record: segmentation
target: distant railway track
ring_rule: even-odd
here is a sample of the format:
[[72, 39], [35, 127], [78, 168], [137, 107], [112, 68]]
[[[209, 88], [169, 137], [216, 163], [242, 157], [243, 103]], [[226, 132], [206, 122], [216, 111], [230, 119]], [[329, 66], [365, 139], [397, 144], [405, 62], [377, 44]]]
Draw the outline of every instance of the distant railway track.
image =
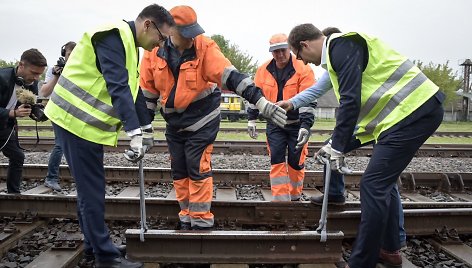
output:
[[[270, 202], [269, 174], [268, 170], [215, 170], [214, 179], [216, 187], [212, 210], [215, 215], [217, 231], [203, 232], [173, 231], [177, 219], [178, 206], [173, 188], [161, 197], [146, 197], [146, 207], [150, 229], [145, 235], [145, 242], [139, 241], [139, 230], [131, 228], [126, 231], [126, 240], [129, 257], [152, 263], [166, 262], [195, 263], [335, 263], [340, 259], [343, 239], [355, 237], [360, 219], [360, 202], [351, 200], [342, 208], [330, 208], [328, 216], [328, 243], [321, 243], [319, 234], [314, 230], [320, 216], [320, 207], [312, 205], [308, 201], [296, 202]], [[431, 236], [445, 226], [450, 229], [454, 229], [459, 234], [472, 234], [472, 173], [412, 173], [402, 173], [399, 182], [403, 201], [406, 228], [409, 236]], [[25, 165], [24, 176], [30, 187], [20, 195], [0, 194], [0, 216], [14, 216], [19, 214], [33, 214], [40, 218], [76, 218], [76, 200], [75, 192], [67, 166], [61, 166], [61, 184], [72, 186], [63, 194], [53, 193], [39, 181], [44, 175], [47, 169], [47, 165]], [[136, 183], [137, 167], [106, 167], [107, 186], [118, 189], [113, 196], [106, 196], [106, 218], [110, 220], [124, 220], [139, 221], [139, 191]], [[146, 188], [161, 187], [171, 183], [170, 170], [158, 168], [145, 168]], [[320, 194], [318, 189], [322, 181], [322, 173], [308, 171], [306, 175], [304, 196]], [[260, 200], [238, 200], [238, 185], [256, 185], [264, 197]], [[347, 192], [348, 196], [359, 197], [358, 185], [362, 172], [357, 172], [346, 177]], [[43, 253], [34, 261], [46, 263], [58, 259], [45, 256], [67, 254], [74, 259], [81, 252], [79, 248], [71, 252], [49, 251]], [[437, 202], [422, 191], [424, 188], [456, 199], [451, 202]], [[7, 171], [7, 165], [3, 163], [0, 167], [0, 174], [3, 178]], [[6, 187], [4, 181], [0, 186], [0, 191]]]
[[[417, 153], [416, 157], [457, 157], [468, 158], [472, 157], [472, 144], [424, 144]], [[239, 154], [243, 153], [257, 155], [267, 155], [267, 149], [265, 141], [221, 141], [217, 140], [214, 144], [213, 152], [216, 153], [235, 154]], [[38, 144], [36, 138], [37, 137], [20, 137], [20, 143], [22, 147], [28, 150], [43, 151], [50, 151], [54, 144], [54, 139], [50, 137], [40, 137]], [[112, 147], [106, 146], [104, 151], [111, 152], [122, 152], [129, 147], [129, 140], [121, 139], [118, 142], [117, 147]], [[370, 156], [372, 153], [372, 146], [365, 146], [349, 153], [349, 156]], [[166, 140], [155, 140], [155, 145], [150, 152], [152, 153], [168, 152]], [[311, 156], [322, 146], [322, 142], [310, 142], [308, 148], [309, 152], [309, 156]]]
[[[467, 132], [445, 131], [437, 131], [432, 135], [436, 137], [467, 138], [472, 138], [472, 132]], [[220, 132], [239, 133], [246, 133], [248, 129], [241, 127], [220, 127]], [[330, 135], [332, 132], [332, 130], [328, 130], [316, 129], [316, 126], [311, 130], [313, 135]], [[37, 126], [27, 125], [22, 125], [18, 127], [20, 132], [23, 131], [35, 131]], [[52, 126], [48, 125], [38, 125], [38, 131], [52, 131]], [[166, 129], [163, 127], [155, 127], [155, 131], [163, 131]], [[264, 133], [266, 131], [265, 128], [260, 128], [256, 130], [260, 133]]]

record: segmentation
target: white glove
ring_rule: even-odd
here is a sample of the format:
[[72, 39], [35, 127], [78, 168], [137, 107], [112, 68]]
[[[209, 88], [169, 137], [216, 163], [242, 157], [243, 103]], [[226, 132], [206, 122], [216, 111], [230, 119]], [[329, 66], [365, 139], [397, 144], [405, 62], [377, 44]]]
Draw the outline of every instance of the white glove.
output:
[[325, 165], [326, 161], [330, 161], [330, 166], [332, 171], [337, 171], [342, 174], [351, 174], [352, 170], [348, 167], [346, 161], [345, 163], [345, 159], [344, 154], [336, 150], [331, 147], [331, 139], [327, 144], [322, 147], [315, 155], [315, 159], [320, 163]]
[[130, 145], [130, 149], [129, 150], [125, 150], [124, 156], [127, 160], [135, 163], [142, 159], [144, 155], [143, 141], [143, 137], [142, 134], [138, 134], [131, 137]]
[[256, 106], [257, 108], [260, 112], [266, 119], [270, 120], [278, 126], [283, 128], [286, 124], [287, 117], [286, 115], [286, 111], [282, 108], [278, 106], [273, 103], [268, 101], [265, 97], [262, 97], [257, 101]]
[[258, 135], [257, 131], [256, 130], [256, 120], [249, 120], [248, 123], [248, 132], [249, 136], [253, 139], [257, 139]]
[[310, 135], [310, 130], [304, 128], [300, 128], [299, 133], [298, 131], [298, 135], [297, 142], [298, 142], [295, 148], [297, 150], [301, 148], [308, 142]]
[[143, 140], [142, 144], [145, 152], [146, 153], [153, 147], [154, 143], [153, 133], [153, 129], [152, 128], [148, 128], [150, 129], [143, 130]]

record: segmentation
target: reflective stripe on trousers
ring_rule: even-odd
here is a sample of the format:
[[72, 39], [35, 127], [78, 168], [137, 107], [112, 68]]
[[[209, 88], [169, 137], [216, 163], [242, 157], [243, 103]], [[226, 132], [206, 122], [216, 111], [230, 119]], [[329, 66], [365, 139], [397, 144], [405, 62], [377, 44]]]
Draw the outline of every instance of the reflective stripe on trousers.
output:
[[288, 175], [286, 163], [278, 163], [280, 164], [275, 164], [271, 166], [270, 176], [270, 180], [273, 199], [273, 201], [291, 201], [290, 194], [290, 181]]

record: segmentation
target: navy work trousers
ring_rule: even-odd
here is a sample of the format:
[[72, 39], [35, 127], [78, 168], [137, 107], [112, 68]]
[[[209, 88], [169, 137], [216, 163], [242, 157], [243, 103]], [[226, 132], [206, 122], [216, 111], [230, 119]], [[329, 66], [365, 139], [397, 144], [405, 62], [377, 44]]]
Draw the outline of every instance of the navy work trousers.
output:
[[361, 180], [360, 190], [361, 202], [361, 219], [355, 243], [349, 262], [350, 268], [375, 268], [381, 248], [390, 251], [398, 250], [400, 246], [398, 231], [399, 227], [399, 207], [398, 194], [395, 188], [398, 177], [408, 165], [421, 145], [428, 139], [441, 124], [444, 112], [442, 107], [438, 102], [436, 107], [429, 113], [408, 125], [393, 131], [380, 138], [374, 146], [372, 156]]
[[19, 145], [18, 139], [16, 131], [12, 128], [7, 128], [0, 131], [0, 147], [3, 146], [1, 150], [4, 155], [9, 159], [9, 164], [6, 178], [7, 186], [7, 193], [17, 194], [20, 193], [20, 188], [22, 179], [22, 175], [23, 167], [25, 156], [23, 150]]
[[107, 261], [121, 256], [119, 251], [113, 244], [109, 235], [109, 230], [105, 223], [105, 173], [103, 163], [104, 152], [103, 145], [91, 142], [81, 138], [62, 128], [54, 124], [54, 134], [60, 137], [56, 140], [62, 148], [71, 172], [76, 184], [77, 196], [77, 214], [80, 226], [84, 236], [84, 248], [87, 252], [92, 248], [97, 260], [102, 261]]

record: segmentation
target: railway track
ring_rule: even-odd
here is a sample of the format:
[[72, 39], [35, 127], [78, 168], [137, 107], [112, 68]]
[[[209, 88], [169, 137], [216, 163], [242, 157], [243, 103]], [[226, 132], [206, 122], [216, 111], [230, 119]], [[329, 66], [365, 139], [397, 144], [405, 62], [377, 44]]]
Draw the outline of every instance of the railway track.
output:
[[[472, 144], [424, 144], [418, 151], [416, 155], [418, 157], [453, 157], [468, 158], [472, 157]], [[221, 141], [217, 140], [214, 142], [213, 153], [238, 154], [267, 155], [267, 146], [265, 141]], [[41, 137], [38, 142], [35, 137], [25, 137], [20, 136], [19, 140], [22, 147], [28, 150], [41, 151], [50, 151], [54, 144], [54, 138], [48, 137]], [[105, 152], [122, 152], [129, 147], [129, 140], [125, 139], [119, 139], [116, 147], [105, 146]], [[372, 146], [364, 146], [349, 153], [348, 156], [370, 156], [372, 153]], [[167, 152], [167, 142], [164, 140], [155, 140], [155, 144], [151, 151], [153, 153]], [[307, 155], [312, 156], [316, 151], [320, 149], [323, 144], [320, 142], [310, 142], [308, 148], [309, 154]]]
[[[434, 137], [441, 137], [462, 138], [472, 138], [472, 132], [450, 131], [438, 131], [433, 134]], [[247, 128], [243, 127], [220, 127], [220, 132], [233, 133], [247, 133]], [[313, 129], [311, 129], [312, 135], [331, 135], [333, 130], [316, 129], [316, 127]], [[32, 125], [19, 125], [19, 132], [26, 131], [35, 131], [37, 126]], [[44, 131], [53, 132], [52, 127], [49, 123], [48, 125], [38, 125], [37, 127], [38, 131]], [[165, 127], [156, 126], [154, 129], [158, 132], [165, 132]], [[266, 129], [264, 128], [258, 128], [257, 131], [259, 133], [265, 133]]]
[[[212, 210], [216, 216], [216, 230], [197, 232], [175, 231], [178, 207], [172, 187], [169, 169], [145, 168], [147, 194], [146, 209], [151, 230], [145, 234], [145, 242], [140, 242], [138, 226], [139, 216], [139, 191], [136, 183], [137, 169], [133, 167], [106, 167], [107, 186], [118, 190], [106, 197], [106, 218], [110, 220], [128, 220], [136, 223], [126, 227], [126, 241], [130, 257], [152, 263], [174, 262], [191, 263], [298, 263], [323, 263], [332, 265], [340, 259], [343, 239], [354, 237], [360, 220], [359, 181], [362, 173], [358, 172], [346, 177], [348, 202], [344, 208], [330, 209], [328, 217], [328, 243], [321, 243], [319, 234], [315, 230], [320, 214], [320, 208], [306, 201], [289, 203], [271, 202], [270, 188], [268, 184], [268, 170], [215, 170], [214, 179], [216, 187]], [[405, 214], [405, 225], [409, 236], [431, 236], [440, 233], [444, 226], [460, 234], [472, 234], [472, 173], [403, 173], [399, 179]], [[18, 217], [24, 228], [29, 230], [42, 219], [57, 218], [76, 218], [76, 203], [75, 190], [67, 166], [61, 166], [60, 172], [65, 190], [63, 194], [53, 193], [37, 179], [43, 177], [47, 169], [47, 165], [26, 165], [24, 173], [26, 191], [21, 195], [0, 194], [0, 216]], [[51, 248], [41, 253], [28, 267], [74, 267], [81, 253], [80, 241], [74, 242], [66, 239], [65, 245], [74, 244], [69, 250]], [[306, 172], [304, 196], [317, 195], [322, 184], [322, 172]], [[259, 193], [260, 199], [242, 200], [240, 194], [248, 189]], [[461, 249], [452, 250], [453, 254], [460, 252], [471, 252], [459, 241], [455, 242]], [[0, 241], [0, 248], [5, 243], [11, 246], [10, 236]], [[1, 177], [5, 177], [7, 165], [3, 164], [0, 168]], [[152, 188], [164, 188], [159, 197], [154, 194]], [[449, 202], [438, 202], [437, 193], [444, 196]], [[3, 181], [0, 185], [0, 192], [6, 187]], [[60, 259], [66, 260], [65, 264], [57, 264]], [[40, 219], [34, 222], [29, 214]], [[448, 247], [447, 242], [437, 247]], [[13, 235], [27, 232], [15, 231]]]

